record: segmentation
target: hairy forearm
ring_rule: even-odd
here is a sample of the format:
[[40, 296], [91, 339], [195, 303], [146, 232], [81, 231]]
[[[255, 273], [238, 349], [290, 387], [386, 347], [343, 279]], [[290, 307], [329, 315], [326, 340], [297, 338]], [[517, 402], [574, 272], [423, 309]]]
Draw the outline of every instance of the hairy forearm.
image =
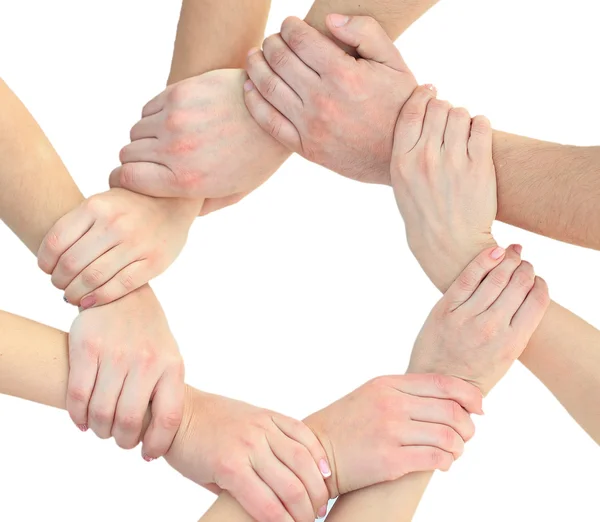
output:
[[307, 23], [314, 27], [324, 34], [331, 36], [325, 25], [325, 19], [328, 14], [335, 13], [350, 15], [368, 15], [377, 20], [384, 28], [389, 36], [394, 40], [400, 36], [408, 27], [439, 1], [437, 0], [316, 0], [306, 18]]
[[47, 138], [36, 122], [18, 98], [1, 79], [0, 81], [0, 147], [0, 217], [17, 235], [33, 253], [36, 253], [44, 236], [57, 220], [80, 203], [83, 197]]
[[182, 8], [177, 33], [171, 70], [168, 82], [169, 84], [213, 70], [228, 68], [243, 68], [248, 49], [260, 45], [264, 36], [265, 27], [270, 7], [270, 0], [183, 0]]
[[498, 220], [556, 239], [586, 247], [600, 249], [600, 152], [600, 147], [579, 147], [555, 144], [496, 131], [494, 138], [494, 159], [498, 181]]

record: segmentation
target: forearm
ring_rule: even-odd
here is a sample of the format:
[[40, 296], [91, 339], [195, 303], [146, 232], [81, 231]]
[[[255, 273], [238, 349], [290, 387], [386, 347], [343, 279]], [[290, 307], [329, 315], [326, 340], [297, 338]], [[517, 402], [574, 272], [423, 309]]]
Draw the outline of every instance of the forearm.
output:
[[429, 9], [439, 0], [316, 0], [306, 18], [306, 22], [326, 35], [331, 36], [325, 25], [325, 19], [328, 14], [335, 13], [350, 15], [368, 15], [377, 20], [384, 28], [393, 41], [400, 36], [406, 29]]
[[270, 0], [183, 0], [182, 8], [177, 33], [171, 70], [168, 82], [169, 84], [213, 70], [228, 68], [243, 68], [248, 49], [260, 45], [264, 36], [265, 27], [270, 7]]
[[600, 249], [600, 152], [600, 147], [579, 147], [555, 144], [496, 131], [494, 138], [494, 162], [496, 167], [498, 183], [498, 220], [556, 239], [586, 247]]
[[17, 235], [35, 255], [44, 236], [58, 219], [81, 203], [83, 197], [56, 152], [39, 126], [18, 98], [1, 79], [0, 82], [0, 146], [0, 217]]

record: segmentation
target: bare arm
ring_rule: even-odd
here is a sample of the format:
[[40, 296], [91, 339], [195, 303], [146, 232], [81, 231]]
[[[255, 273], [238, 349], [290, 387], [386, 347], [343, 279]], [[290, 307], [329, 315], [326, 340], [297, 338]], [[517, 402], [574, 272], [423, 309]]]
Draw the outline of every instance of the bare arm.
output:
[[168, 85], [212, 70], [243, 67], [248, 50], [262, 41], [270, 6], [270, 0], [183, 0]]

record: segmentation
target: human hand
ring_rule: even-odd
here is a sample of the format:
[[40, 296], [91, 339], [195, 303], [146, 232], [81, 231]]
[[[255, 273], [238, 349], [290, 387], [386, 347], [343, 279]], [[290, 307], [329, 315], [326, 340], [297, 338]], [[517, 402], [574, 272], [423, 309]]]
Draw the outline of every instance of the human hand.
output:
[[481, 251], [496, 244], [492, 236], [491, 229], [497, 210], [497, 191], [495, 170], [492, 157], [492, 130], [488, 120], [479, 116], [473, 119], [465, 109], [454, 109], [446, 102], [435, 99], [435, 90], [427, 86], [418, 88], [403, 107], [396, 127], [391, 168], [391, 178], [399, 208], [405, 222], [408, 244], [429, 278], [444, 292], [466, 265]]
[[326, 510], [329, 494], [324, 478], [331, 475], [326, 453], [312, 431], [303, 423], [277, 413], [227, 398], [209, 394], [187, 387], [183, 423], [166, 458], [167, 462], [184, 476], [216, 493], [226, 490], [237, 500], [253, 519], [262, 522], [313, 522], [316, 516], [322, 516]]
[[243, 85], [247, 74], [242, 70], [218, 70], [182, 81], [169, 87], [144, 107], [142, 118], [131, 130], [131, 143], [122, 149], [120, 158], [123, 165], [114, 170], [110, 177], [111, 188], [117, 186], [155, 197], [215, 198], [219, 201], [207, 204], [213, 209], [235, 202], [265, 182], [286, 160], [290, 153], [273, 138], [261, 130], [250, 115], [244, 104]]
[[52, 284], [65, 292], [65, 301], [85, 309], [110, 303], [141, 287], [168, 268], [180, 253], [187, 239], [189, 229], [200, 209], [199, 203], [193, 200], [159, 199], [141, 195], [122, 189], [112, 189], [107, 192], [93, 196], [58, 221], [45, 237], [38, 252], [38, 264], [43, 271], [52, 275]]
[[330, 488], [333, 497], [382, 482], [395, 480], [409, 473], [420, 471], [448, 470], [452, 464], [464, 451], [464, 443], [472, 438], [475, 428], [468, 413], [481, 414], [482, 395], [474, 386], [454, 377], [430, 374], [379, 377], [369, 382], [333, 404], [310, 416], [304, 421], [318, 436], [329, 455], [333, 471]]
[[146, 285], [109, 305], [85, 310], [74, 320], [69, 336], [69, 373], [67, 399], [67, 408], [73, 421], [83, 432], [90, 428], [102, 439], [113, 436], [120, 447], [128, 449], [135, 447], [140, 439], [144, 415], [151, 402], [152, 421], [143, 438], [142, 456], [148, 461], [166, 454], [181, 423], [184, 395], [184, 366], [175, 341], [169, 329], [166, 318], [150, 287]]
[[550, 302], [547, 285], [543, 279], [535, 276], [532, 265], [520, 259], [520, 246], [512, 246], [506, 251], [498, 247], [485, 249], [467, 267], [433, 309], [415, 343], [409, 367], [409, 373], [437, 372], [456, 377], [476, 385], [485, 396], [505, 374], [515, 360], [519, 358], [542, 319]]
[[355, 48], [360, 58], [356, 59], [342, 51], [335, 43], [301, 20], [291, 17], [284, 21], [280, 34], [265, 39], [262, 52], [258, 50], [248, 57], [247, 70], [251, 81], [245, 84], [247, 107], [259, 125], [289, 149], [302, 155], [307, 159], [352, 179], [370, 183], [390, 184], [390, 162], [395, 124], [400, 110], [418, 84], [398, 51], [381, 26], [371, 17], [328, 15], [327, 27], [336, 39]]

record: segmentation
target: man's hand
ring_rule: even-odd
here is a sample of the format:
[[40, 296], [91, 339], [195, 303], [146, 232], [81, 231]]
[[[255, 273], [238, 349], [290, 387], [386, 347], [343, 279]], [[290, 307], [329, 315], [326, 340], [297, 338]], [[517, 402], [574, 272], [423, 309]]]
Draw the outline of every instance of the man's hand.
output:
[[212, 209], [234, 202], [264, 183], [284, 162], [290, 153], [257, 125], [244, 105], [243, 86], [246, 76], [244, 70], [218, 70], [182, 81], [169, 87], [144, 107], [142, 119], [131, 129], [131, 143], [122, 149], [120, 158], [123, 165], [112, 172], [110, 179], [111, 187], [122, 187], [132, 191], [156, 197], [217, 198], [218, 201], [209, 205]]
[[471, 260], [481, 251], [496, 244], [491, 233], [492, 224], [496, 216], [497, 206], [496, 178], [492, 155], [492, 131], [489, 121], [483, 117], [472, 118], [464, 108], [451, 108], [449, 103], [435, 99], [435, 90], [429, 87], [419, 87], [403, 107], [396, 127], [391, 168], [391, 178], [399, 208], [405, 223], [410, 248], [431, 280], [444, 291]]
[[431, 374], [424, 375], [388, 376], [376, 378], [333, 404], [305, 419], [305, 423], [317, 434], [330, 455], [333, 471], [332, 484], [336, 489], [331, 496], [336, 496], [386, 481], [391, 481], [416, 471], [448, 470], [454, 461], [463, 453], [464, 445], [474, 434], [475, 428], [468, 413], [481, 414], [482, 395], [475, 387], [457, 378]]
[[168, 463], [186, 477], [216, 493], [225, 489], [237, 500], [253, 519], [258, 521], [313, 522], [316, 516], [322, 516], [329, 498], [328, 490], [324, 479], [332, 476], [326, 453], [314, 433], [303, 423], [271, 411], [227, 398], [209, 394], [187, 387], [184, 418], [174, 443], [166, 457]]
[[113, 189], [107, 192], [93, 196], [58, 221], [45, 237], [38, 252], [38, 264], [43, 271], [52, 275], [52, 282], [56, 287], [65, 291], [65, 300], [85, 309], [110, 303], [141, 287], [168, 268], [180, 253], [187, 239], [189, 229], [200, 209], [200, 204], [193, 200], [158, 199], [133, 193], [122, 189]]
[[297, 18], [289, 18], [283, 23], [280, 34], [266, 38], [262, 52], [257, 50], [248, 57], [247, 71], [251, 80], [245, 84], [247, 107], [260, 126], [291, 150], [312, 161], [350, 178], [371, 183], [390, 184], [390, 161], [394, 129], [400, 109], [417, 86], [416, 81], [398, 51], [381, 26], [371, 17], [346, 17], [339, 15], [328, 15], [327, 27], [339, 41], [355, 48], [361, 58], [357, 59], [347, 54], [329, 39]]
[[515, 360], [519, 358], [542, 319], [550, 302], [547, 285], [544, 280], [534, 275], [533, 267], [528, 262], [521, 262], [520, 248], [512, 246], [506, 252], [499, 247], [486, 249], [464, 270], [432, 311], [416, 341], [408, 372], [415, 373], [437, 372], [457, 377], [476, 385], [485, 396], [505, 374]]
[[151, 289], [146, 285], [112, 304], [83, 311], [74, 321], [69, 337], [69, 360], [70, 370], [68, 383], [67, 408], [73, 420], [83, 432], [89, 427], [101, 438], [114, 437], [120, 447], [130, 449], [136, 446], [140, 438], [144, 415], [151, 402], [152, 421], [143, 439], [143, 455], [146, 460], [158, 458], [167, 452], [181, 422], [184, 396], [184, 366], [175, 341], [169, 329], [165, 315]]

